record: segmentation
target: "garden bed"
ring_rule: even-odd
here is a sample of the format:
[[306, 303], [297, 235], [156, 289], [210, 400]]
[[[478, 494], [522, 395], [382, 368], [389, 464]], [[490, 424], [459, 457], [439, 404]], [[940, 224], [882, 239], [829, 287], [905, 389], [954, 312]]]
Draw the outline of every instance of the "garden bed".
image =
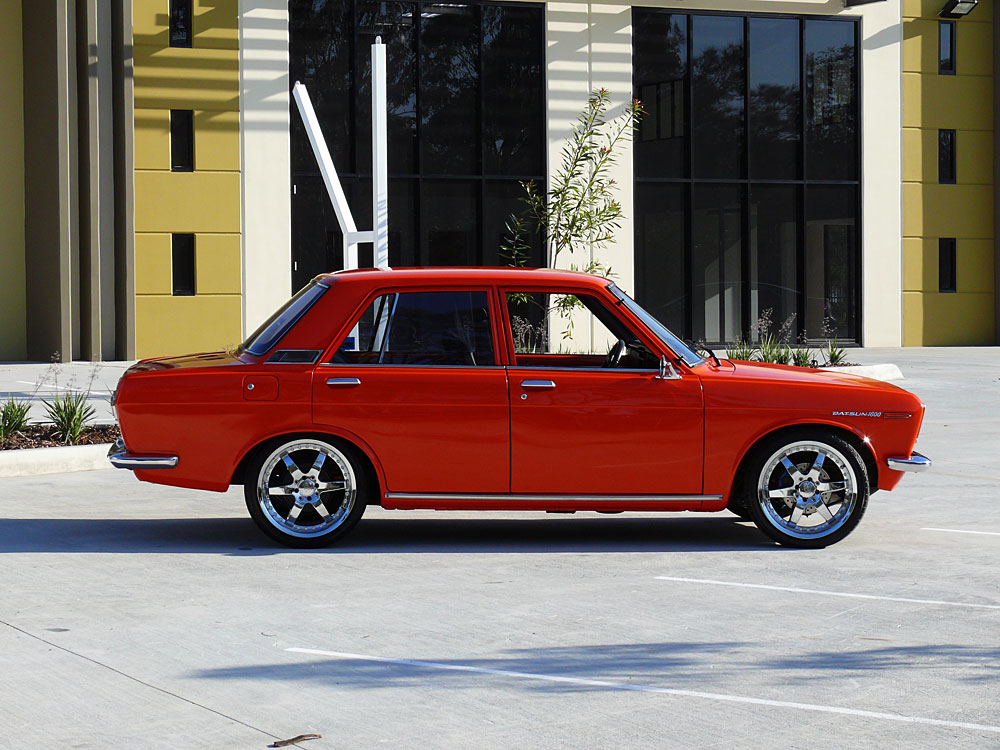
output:
[[[53, 425], [30, 425], [0, 441], [0, 450], [13, 450], [52, 447], [62, 447], [66, 446]], [[117, 425], [99, 425], [86, 428], [74, 445], [88, 445], [110, 443], [115, 442], [121, 434]]]

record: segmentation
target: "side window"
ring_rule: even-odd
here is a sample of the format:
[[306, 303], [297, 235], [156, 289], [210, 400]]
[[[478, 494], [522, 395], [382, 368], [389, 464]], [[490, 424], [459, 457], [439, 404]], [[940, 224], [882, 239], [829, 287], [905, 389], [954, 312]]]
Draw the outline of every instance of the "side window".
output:
[[[510, 291], [505, 294], [513, 338], [517, 366], [562, 367], [615, 367], [631, 369], [656, 369], [659, 359], [643, 345], [635, 334], [631, 331], [596, 298], [586, 295]], [[620, 339], [627, 347], [620, 357], [614, 358], [610, 355]]]
[[383, 295], [375, 299], [362, 315], [356, 327], [346, 338], [333, 360], [337, 363], [360, 364], [486, 366], [495, 365], [488, 297], [485, 291], [409, 292]]

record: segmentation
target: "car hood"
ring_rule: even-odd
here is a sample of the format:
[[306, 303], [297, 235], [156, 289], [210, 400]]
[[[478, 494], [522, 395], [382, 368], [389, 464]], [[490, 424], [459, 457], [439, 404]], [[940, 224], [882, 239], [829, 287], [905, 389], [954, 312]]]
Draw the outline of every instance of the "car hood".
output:
[[835, 369], [808, 368], [766, 363], [739, 361], [729, 361], [733, 366], [732, 373], [738, 377], [749, 380], [794, 384], [834, 385], [849, 388], [875, 389], [890, 392], [908, 392], [894, 384], [846, 372], [839, 372]]
[[236, 351], [219, 351], [178, 356], [153, 358], [140, 361], [128, 369], [127, 373], [133, 373], [179, 369], [206, 368], [244, 364], [247, 360], [243, 359], [241, 354]]

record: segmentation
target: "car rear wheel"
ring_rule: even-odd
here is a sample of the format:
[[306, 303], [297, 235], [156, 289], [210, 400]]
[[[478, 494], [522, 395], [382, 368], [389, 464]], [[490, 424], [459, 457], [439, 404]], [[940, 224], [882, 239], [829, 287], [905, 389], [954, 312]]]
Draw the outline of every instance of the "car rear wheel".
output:
[[843, 539], [858, 525], [866, 509], [870, 491], [866, 467], [855, 448], [837, 435], [823, 432], [802, 432], [797, 434], [786, 434], [767, 441], [755, 450], [747, 476], [746, 496], [749, 515], [761, 531], [782, 545], [804, 548], [822, 548]]
[[248, 468], [244, 485], [246, 503], [250, 515], [264, 533], [273, 539], [288, 546], [306, 548], [327, 546], [346, 534], [356, 525], [364, 512], [367, 495], [366, 475], [357, 453], [347, 446], [335, 445], [329, 441], [310, 437], [269, 444], [260, 449]]

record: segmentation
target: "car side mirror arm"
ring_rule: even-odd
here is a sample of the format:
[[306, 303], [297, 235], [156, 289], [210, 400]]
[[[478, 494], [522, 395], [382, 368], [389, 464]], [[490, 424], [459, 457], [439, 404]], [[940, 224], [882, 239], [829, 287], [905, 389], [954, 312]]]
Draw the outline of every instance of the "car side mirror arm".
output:
[[673, 363], [669, 361], [665, 355], [661, 355], [659, 363], [659, 370], [656, 379], [665, 380], [676, 380], [681, 379], [681, 375], [676, 368]]

